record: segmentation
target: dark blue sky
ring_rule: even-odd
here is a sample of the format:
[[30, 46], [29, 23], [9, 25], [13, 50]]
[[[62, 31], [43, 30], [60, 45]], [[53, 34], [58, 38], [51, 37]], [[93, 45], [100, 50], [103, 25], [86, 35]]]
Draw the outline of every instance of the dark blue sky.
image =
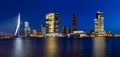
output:
[[60, 24], [61, 28], [63, 26], [68, 26], [70, 25], [71, 27], [72, 21], [72, 15], [73, 13], [77, 13], [78, 15], [78, 28], [79, 30], [83, 30], [87, 32], [94, 29], [94, 20], [96, 16], [96, 12], [99, 11], [99, 10], [104, 12], [104, 15], [103, 13], [105, 20], [104, 19], [105, 27], [105, 31], [110, 30], [114, 33], [120, 33], [120, 0], [0, 0], [0, 22], [8, 20], [18, 15], [19, 11], [21, 14], [21, 19], [22, 23], [21, 21], [22, 26], [20, 27], [23, 27], [23, 22], [25, 21], [29, 21], [30, 23], [31, 29], [36, 28], [39, 30], [40, 30], [40, 25], [44, 23], [45, 23], [45, 15], [50, 12], [59, 12], [61, 16], [61, 26]]

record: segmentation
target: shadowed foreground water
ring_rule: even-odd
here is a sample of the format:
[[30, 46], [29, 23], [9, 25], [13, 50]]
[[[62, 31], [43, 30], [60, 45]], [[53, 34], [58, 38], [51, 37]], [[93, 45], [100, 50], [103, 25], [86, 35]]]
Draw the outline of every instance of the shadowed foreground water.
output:
[[94, 38], [22, 38], [6, 39], [0, 39], [0, 57], [120, 57], [120, 38], [101, 38], [98, 37]]

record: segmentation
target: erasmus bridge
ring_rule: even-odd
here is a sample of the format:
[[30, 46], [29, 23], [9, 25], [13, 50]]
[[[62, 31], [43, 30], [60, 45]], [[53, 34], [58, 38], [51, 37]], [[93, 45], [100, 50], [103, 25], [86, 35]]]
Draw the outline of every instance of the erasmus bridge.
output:
[[12, 18], [8, 19], [5, 20], [0, 22], [0, 36], [5, 35], [3, 36], [9, 35], [18, 36], [19, 35], [20, 27], [20, 22], [21, 24], [20, 19], [20, 12], [18, 15]]

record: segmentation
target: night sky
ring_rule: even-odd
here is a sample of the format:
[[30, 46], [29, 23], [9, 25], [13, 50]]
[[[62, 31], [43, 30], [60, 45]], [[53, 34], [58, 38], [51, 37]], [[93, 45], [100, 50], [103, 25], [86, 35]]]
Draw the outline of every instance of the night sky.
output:
[[65, 26], [71, 26], [72, 22], [72, 14], [75, 13], [78, 15], [78, 29], [81, 30], [85, 30], [83, 31], [87, 32], [94, 29], [94, 20], [96, 17], [96, 12], [99, 11], [103, 11], [104, 15], [103, 13], [105, 19], [104, 21], [105, 25], [105, 29], [106, 31], [110, 30], [114, 33], [120, 33], [120, 0], [0, 0], [0, 23], [4, 22], [2, 21], [13, 20], [11, 19], [18, 15], [19, 12], [21, 15], [21, 29], [24, 29], [23, 26], [24, 28], [23, 24], [24, 26], [24, 21], [26, 21], [30, 22], [30, 25], [31, 29], [36, 28], [39, 30], [41, 30], [41, 26], [40, 25], [45, 23], [45, 16], [47, 13], [54, 12], [59, 12], [61, 16], [61, 22], [60, 27]]

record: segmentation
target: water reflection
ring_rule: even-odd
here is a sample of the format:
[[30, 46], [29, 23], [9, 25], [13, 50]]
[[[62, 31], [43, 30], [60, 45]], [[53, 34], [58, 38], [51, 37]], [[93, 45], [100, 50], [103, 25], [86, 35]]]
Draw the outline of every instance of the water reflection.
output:
[[105, 46], [106, 48], [105, 38], [101, 37], [95, 37], [93, 40], [93, 56], [96, 57], [105, 57]]
[[23, 40], [20, 38], [16, 38], [14, 44], [13, 57], [23, 57]]
[[67, 49], [67, 53], [68, 55], [71, 49], [70, 40], [67, 41], [67, 46], [66, 51]]
[[57, 40], [56, 38], [47, 38], [45, 41], [45, 57], [58, 57], [58, 52], [57, 54], [58, 48], [58, 47], [57, 43], [58, 45]]
[[[14, 39], [13, 47], [10, 48], [13, 48], [9, 51], [12, 52], [12, 56], [10, 57], [107, 57], [105, 56], [107, 52], [105, 50], [107, 49], [105, 49], [107, 44], [106, 43], [105, 38], [99, 37], [94, 37], [96, 38], [86, 39], [87, 38], [81, 39], [72, 39], [60, 38], [62, 39], [58, 38], [42, 38], [44, 39], [38, 38], [18, 38]], [[10, 43], [12, 44], [11, 41]], [[93, 42], [92, 41], [93, 39]], [[92, 45], [93, 44], [93, 47]]]
[[77, 56], [82, 57], [82, 53], [83, 51], [82, 50], [83, 46], [81, 41], [77, 41], [80, 39], [74, 39], [76, 40], [72, 40], [72, 44], [71, 48], [72, 48], [70, 52], [72, 54], [68, 54], [72, 56], [68, 56], [71, 57], [79, 57]]

